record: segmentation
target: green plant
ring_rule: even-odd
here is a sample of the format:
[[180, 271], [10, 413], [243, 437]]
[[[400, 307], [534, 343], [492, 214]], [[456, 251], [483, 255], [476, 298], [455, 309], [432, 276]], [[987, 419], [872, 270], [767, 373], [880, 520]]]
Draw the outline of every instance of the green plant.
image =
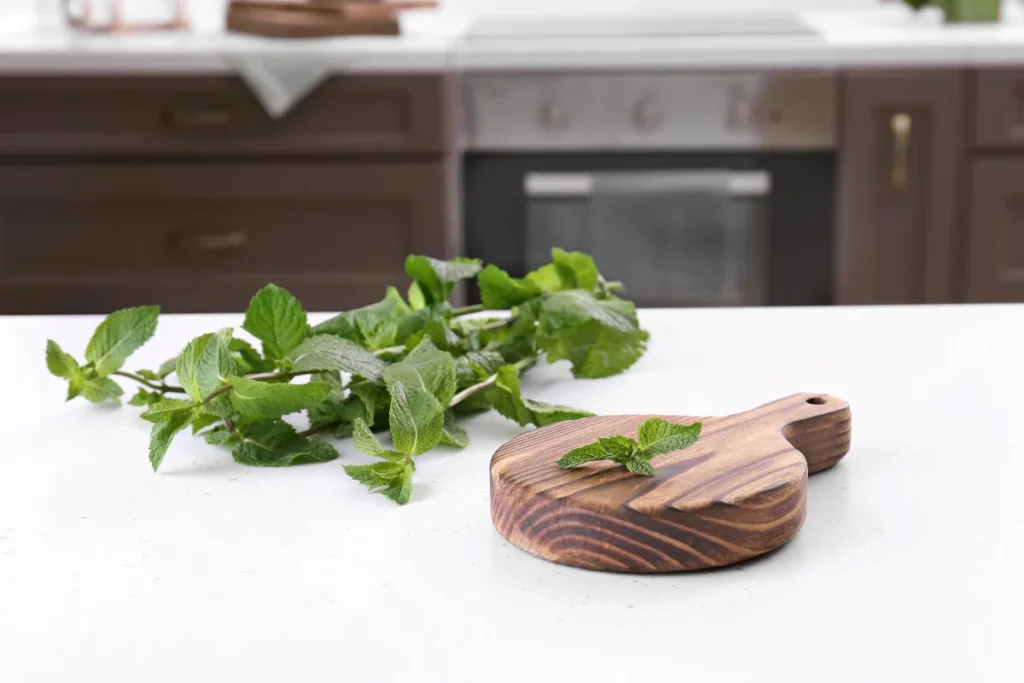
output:
[[[210, 443], [230, 446], [236, 462], [257, 466], [286, 466], [337, 459], [335, 447], [314, 435], [352, 436], [358, 449], [378, 460], [370, 465], [346, 465], [348, 475], [402, 505], [410, 499], [416, 457], [440, 445], [463, 448], [469, 439], [457, 417], [493, 409], [521, 425], [544, 425], [591, 415], [585, 411], [531, 400], [521, 394], [520, 376], [541, 359], [568, 361], [576, 378], [602, 378], [625, 371], [645, 352], [648, 334], [639, 328], [634, 305], [613, 294], [622, 286], [604, 279], [589, 255], [554, 249], [552, 262], [518, 280], [497, 267], [466, 259], [440, 261], [422, 256], [409, 256], [404, 267], [413, 282], [405, 298], [393, 287], [379, 303], [343, 313], [311, 328], [301, 304], [287, 291], [272, 284], [257, 292], [247, 310], [242, 328], [262, 343], [262, 353], [228, 328], [198, 336], [156, 370], [123, 371], [126, 360], [156, 332], [159, 309], [153, 305], [117, 311], [100, 323], [86, 349], [84, 365], [48, 340], [45, 359], [51, 373], [68, 381], [68, 400], [80, 396], [94, 402], [117, 400], [124, 392], [113, 377], [129, 378], [142, 385], [128, 403], [146, 408], [141, 417], [152, 424], [149, 458], [155, 472], [159, 468], [174, 437], [187, 428]], [[454, 309], [447, 301], [459, 282], [476, 277], [483, 304]], [[304, 411], [309, 427], [300, 432], [282, 417]], [[392, 449], [382, 446], [373, 432], [390, 431]], [[510, 314], [491, 318], [469, 314], [506, 309]]]
[[638, 436], [636, 440], [624, 436], [600, 437], [597, 441], [574, 449], [563, 455], [558, 462], [559, 466], [565, 469], [575, 468], [585, 463], [608, 459], [621, 465], [634, 474], [654, 477], [655, 471], [649, 461], [655, 456], [684, 449], [697, 442], [701, 434], [702, 422], [696, 422], [690, 425], [681, 425], [668, 422], [660, 418], [652, 418], [642, 423], [638, 429]]

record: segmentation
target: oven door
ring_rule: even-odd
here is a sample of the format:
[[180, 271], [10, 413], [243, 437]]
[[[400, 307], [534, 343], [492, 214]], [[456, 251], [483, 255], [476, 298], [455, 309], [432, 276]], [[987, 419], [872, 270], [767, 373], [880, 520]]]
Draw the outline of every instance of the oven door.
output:
[[626, 296], [643, 306], [669, 307], [828, 304], [832, 299], [832, 162], [830, 154], [729, 154], [715, 155], [676, 155], [644, 160], [622, 155], [600, 159], [593, 156], [469, 157], [466, 168], [466, 219], [468, 252], [519, 276], [550, 261], [552, 247], [592, 253], [606, 279], [623, 282]]

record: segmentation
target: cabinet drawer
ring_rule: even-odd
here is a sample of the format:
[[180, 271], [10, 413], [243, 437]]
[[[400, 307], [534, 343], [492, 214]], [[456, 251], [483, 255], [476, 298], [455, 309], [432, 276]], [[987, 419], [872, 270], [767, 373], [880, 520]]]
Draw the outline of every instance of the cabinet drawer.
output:
[[438, 153], [445, 147], [443, 79], [432, 76], [355, 76], [328, 79], [279, 121], [271, 118], [241, 79], [230, 77], [190, 78], [168, 77], [142, 79], [131, 77], [75, 78], [0, 78], [0, 153], [118, 153], [161, 154], [329, 154], [349, 152], [400, 153]]
[[101, 312], [113, 304], [156, 303], [177, 311], [242, 310], [257, 288], [270, 280], [284, 286], [293, 281], [327, 309], [343, 308], [381, 298], [384, 285], [404, 282], [403, 261], [410, 252], [445, 255], [444, 166], [440, 161], [412, 164], [264, 164], [260, 165], [206, 164], [43, 166], [0, 166], [0, 313]]
[[970, 203], [970, 216], [968, 230], [967, 297], [968, 302], [1024, 302], [1024, 159], [1008, 159], [979, 159], [972, 164]]
[[1024, 69], [999, 69], [979, 72], [976, 77], [975, 102], [975, 144], [981, 147], [1024, 147]]

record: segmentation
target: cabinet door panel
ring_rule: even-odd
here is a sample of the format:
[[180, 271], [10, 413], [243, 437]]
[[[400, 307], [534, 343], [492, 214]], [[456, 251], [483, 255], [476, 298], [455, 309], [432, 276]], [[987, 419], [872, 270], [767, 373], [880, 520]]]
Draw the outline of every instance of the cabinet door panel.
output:
[[933, 303], [955, 301], [955, 246], [960, 176], [964, 145], [964, 75], [959, 72], [925, 71], [913, 72], [858, 73], [845, 77], [843, 94], [844, 118], [841, 143], [841, 167], [837, 269], [837, 301], [844, 304]]
[[115, 306], [155, 303], [173, 311], [243, 310], [257, 288], [270, 281], [305, 292], [310, 307], [337, 309], [362, 305], [381, 298], [385, 285], [404, 283], [403, 261], [412, 252], [445, 256], [444, 165], [438, 162], [415, 164], [172, 164], [136, 166], [122, 163], [67, 166], [0, 166], [0, 313], [70, 313], [103, 312]]
[[969, 302], [1024, 302], [1024, 159], [987, 159], [975, 161], [972, 166], [970, 211], [968, 243], [967, 296]]

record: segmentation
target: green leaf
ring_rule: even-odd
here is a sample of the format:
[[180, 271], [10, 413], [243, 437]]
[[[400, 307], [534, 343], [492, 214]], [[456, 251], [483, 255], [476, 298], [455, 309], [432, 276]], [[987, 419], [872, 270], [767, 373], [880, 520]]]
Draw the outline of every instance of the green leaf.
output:
[[145, 379], [152, 381], [159, 381], [159, 377], [157, 373], [153, 371], [145, 369], [137, 370], [135, 373]]
[[526, 282], [544, 292], [557, 292], [572, 288], [574, 283], [571, 281], [564, 279], [564, 274], [553, 262], [527, 274], [525, 278]]
[[625, 458], [634, 455], [637, 451], [638, 447], [638, 443], [632, 439], [624, 436], [613, 436], [611, 437], [598, 437], [598, 443], [611, 458]]
[[128, 402], [129, 405], [134, 406], [150, 406], [160, 401], [161, 397], [159, 393], [149, 391], [141, 387], [137, 392]]
[[203, 429], [213, 424], [221, 421], [221, 417], [200, 411], [195, 411], [190, 422], [192, 429], [192, 434], [195, 435]]
[[625, 457], [622, 462], [628, 471], [634, 474], [646, 476], [655, 476], [656, 473], [653, 467], [648, 461], [638, 457]]
[[426, 338], [402, 360], [388, 367], [383, 374], [384, 381], [389, 386], [399, 383], [421, 390], [436, 398], [439, 403], [446, 406], [457, 391], [457, 378], [454, 358], [448, 353], [438, 349]]
[[184, 412], [191, 414], [192, 410], [197, 407], [195, 404], [185, 401], [174, 399], [163, 399], [151, 405], [148, 410], [141, 414], [141, 418], [150, 422], [156, 423], [167, 422], [174, 420], [176, 416]]
[[498, 370], [495, 385], [485, 393], [499, 413], [523, 426], [529, 424], [544, 426], [558, 422], [592, 416], [591, 413], [566, 406], [550, 404], [522, 397], [518, 370], [513, 366], [504, 366]]
[[434, 395], [418, 386], [409, 386], [400, 382], [393, 382], [388, 385], [391, 397], [389, 419], [393, 442], [396, 449], [406, 454], [419, 455], [433, 448], [441, 441], [443, 430], [443, 417], [445, 408]]
[[119, 310], [106, 317], [97, 328], [87, 347], [85, 355], [87, 360], [93, 364], [97, 375], [104, 377], [121, 368], [127, 358], [152, 337], [156, 329], [159, 310], [159, 306], [144, 306]]
[[237, 433], [229, 432], [222, 424], [203, 434], [204, 441], [212, 445], [222, 445], [235, 442], [241, 439]]
[[275, 370], [275, 364], [263, 358], [259, 352], [255, 349], [247, 341], [233, 337], [228, 344], [228, 349], [234, 356], [237, 365], [239, 369], [243, 374], [267, 372]]
[[309, 336], [310, 331], [306, 313], [299, 302], [288, 291], [273, 284], [268, 284], [253, 297], [246, 312], [243, 328], [262, 342], [264, 355], [270, 360], [275, 362], [283, 358]]
[[172, 414], [170, 418], [165, 421], [157, 422], [152, 426], [149, 451], [149, 457], [154, 473], [158, 470], [173, 438], [189, 423], [194, 409], [178, 411]]
[[641, 424], [638, 430], [638, 436], [639, 444], [645, 457], [649, 459], [654, 456], [685, 449], [698, 441], [701, 433], [702, 423], [698, 422], [688, 425], [682, 425], [668, 422], [660, 418], [652, 418]]
[[555, 247], [552, 251], [552, 259], [563, 281], [571, 284], [569, 288], [584, 290], [591, 293], [596, 287], [600, 277], [599, 272], [591, 256], [580, 252], [568, 252]]
[[306, 340], [291, 352], [288, 357], [292, 364], [292, 371], [297, 372], [324, 371], [339, 371], [362, 376], [372, 380], [380, 380], [386, 364], [376, 356], [362, 347], [348, 340], [330, 335], [317, 335]]
[[82, 394], [86, 381], [84, 375], [80, 375], [73, 378], [69, 381], [68, 393], [65, 401], [69, 401]]
[[383, 448], [364, 420], [358, 418], [353, 421], [353, 444], [360, 451], [368, 455], [384, 459], [393, 462], [404, 462], [406, 455], [400, 452]]
[[414, 311], [420, 310], [426, 307], [427, 303], [423, 292], [418, 283], [414, 281], [410, 286], [408, 290], [407, 296], [410, 308]]
[[547, 295], [542, 304], [536, 341], [538, 348], [547, 354], [549, 362], [565, 359], [571, 361], [573, 374], [578, 378], [600, 378], [618, 374], [632, 366], [645, 353], [648, 334], [638, 327], [635, 308], [631, 302], [615, 299], [598, 300], [586, 292], [572, 290]]
[[160, 365], [157, 372], [159, 379], [163, 380], [176, 371], [178, 357], [176, 356], [167, 360]]
[[313, 334], [329, 334], [347, 339], [373, 350], [396, 345], [399, 334], [399, 321], [412, 312], [395, 287], [389, 287], [383, 300], [374, 304], [340, 314], [314, 327]]
[[73, 380], [80, 377], [82, 373], [80, 366], [72, 356], [64, 352], [58, 344], [52, 340], [48, 340], [46, 348], [46, 362], [48, 370], [55, 376], [69, 380]]
[[406, 504], [411, 496], [412, 482], [415, 466], [411, 460], [405, 463], [381, 462], [365, 465], [344, 465], [345, 472], [352, 478], [370, 488], [371, 492], [380, 493], [401, 505]]
[[329, 334], [350, 340], [357, 343], [363, 343], [363, 338], [356, 322], [356, 316], [357, 310], [344, 312], [325, 321], [313, 327], [311, 333], [314, 335]]
[[228, 348], [232, 331], [229, 327], [214, 333], [204, 334], [190, 341], [178, 358], [176, 372], [179, 382], [193, 401], [200, 402], [207, 396], [223, 385], [228, 377], [237, 374], [237, 365]]
[[407, 258], [405, 264], [405, 271], [418, 285], [427, 303], [440, 303], [447, 300], [459, 281], [476, 276], [481, 271], [481, 262], [476, 259], [459, 258], [449, 261], [443, 261], [424, 256], [411, 255]]
[[229, 393], [231, 406], [242, 416], [257, 419], [278, 417], [313, 407], [326, 400], [331, 388], [329, 384], [322, 382], [312, 382], [305, 384], [290, 384], [249, 380], [241, 377], [231, 377], [226, 380], [233, 388]]
[[123, 394], [123, 389], [115, 382], [107, 377], [94, 377], [85, 381], [81, 388], [81, 395], [92, 403], [100, 403], [109, 400], [116, 399]]
[[558, 466], [565, 469], [576, 467], [587, 462], [597, 461], [610, 458], [610, 454], [598, 443], [591, 443], [572, 450], [564, 454], [557, 462]]
[[512, 278], [507, 272], [493, 265], [487, 265], [479, 275], [477, 279], [483, 305], [487, 309], [496, 310], [509, 309], [541, 294], [541, 288], [535, 283], [525, 279]]
[[239, 441], [232, 453], [234, 460], [244, 465], [274, 467], [283, 467], [310, 463], [331, 461], [338, 457], [337, 451], [328, 443], [321, 441], [314, 441], [299, 435], [292, 426], [279, 419], [262, 420], [246, 425], [243, 433], [236, 424]]
[[454, 413], [448, 410], [444, 415], [441, 444], [457, 448], [465, 448], [469, 443], [469, 436], [465, 429], [458, 425]]

